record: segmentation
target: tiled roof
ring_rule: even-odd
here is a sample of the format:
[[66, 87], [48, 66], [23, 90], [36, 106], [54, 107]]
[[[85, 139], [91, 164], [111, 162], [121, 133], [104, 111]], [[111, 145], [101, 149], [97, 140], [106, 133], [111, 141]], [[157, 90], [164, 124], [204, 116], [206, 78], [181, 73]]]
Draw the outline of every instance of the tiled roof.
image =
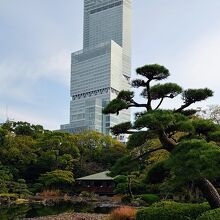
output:
[[103, 172], [102, 172], [91, 175], [79, 178], [76, 180], [113, 180], [115, 179], [107, 175], [111, 172], [109, 171], [105, 171]]

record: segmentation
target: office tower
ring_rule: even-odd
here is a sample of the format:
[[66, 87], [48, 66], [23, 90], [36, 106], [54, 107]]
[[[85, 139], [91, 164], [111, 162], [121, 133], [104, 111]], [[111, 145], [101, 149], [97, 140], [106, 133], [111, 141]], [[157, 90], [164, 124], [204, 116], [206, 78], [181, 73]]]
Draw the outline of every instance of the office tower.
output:
[[119, 115], [102, 115], [102, 109], [110, 100], [115, 99], [120, 90], [130, 90], [129, 84], [131, 68], [131, 0], [84, 0], [84, 24], [83, 49], [79, 51], [72, 53], [71, 62], [71, 93], [70, 112], [70, 123], [66, 125], [61, 125], [61, 130], [65, 130], [72, 133], [77, 133], [86, 130], [95, 130], [109, 135], [109, 128], [115, 125], [123, 122], [130, 121], [130, 110], [122, 110]]

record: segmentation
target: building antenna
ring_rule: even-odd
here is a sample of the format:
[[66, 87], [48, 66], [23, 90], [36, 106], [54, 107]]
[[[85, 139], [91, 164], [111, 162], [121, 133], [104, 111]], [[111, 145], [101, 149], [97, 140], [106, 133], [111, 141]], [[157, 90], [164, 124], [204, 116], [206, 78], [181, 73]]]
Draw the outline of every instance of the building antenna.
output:
[[6, 103], [6, 122], [10, 121], [9, 120], [8, 113], [8, 105]]

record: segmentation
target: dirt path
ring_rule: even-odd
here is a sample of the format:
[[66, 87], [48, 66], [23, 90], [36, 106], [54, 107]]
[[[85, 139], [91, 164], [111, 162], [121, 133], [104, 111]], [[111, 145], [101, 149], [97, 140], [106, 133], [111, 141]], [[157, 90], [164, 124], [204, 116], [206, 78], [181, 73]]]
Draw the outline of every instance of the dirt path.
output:
[[82, 213], [65, 213], [67, 214], [63, 214], [51, 216], [40, 217], [32, 218], [25, 218], [25, 220], [108, 220], [108, 216], [110, 215], [98, 214]]

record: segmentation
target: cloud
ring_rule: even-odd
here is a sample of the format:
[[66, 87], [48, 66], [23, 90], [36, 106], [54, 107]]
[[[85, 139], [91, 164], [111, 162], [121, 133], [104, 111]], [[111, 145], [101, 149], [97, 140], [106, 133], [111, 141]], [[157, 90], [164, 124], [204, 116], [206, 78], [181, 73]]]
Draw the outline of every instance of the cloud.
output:
[[[69, 88], [71, 50], [69, 46], [72, 41], [70, 30], [67, 26], [68, 16], [57, 16], [57, 12], [62, 13], [67, 13], [66, 6], [73, 3], [69, 0], [65, 5], [65, 7], [61, 7], [63, 4], [57, 2], [52, 10], [48, 10], [52, 3], [48, 2], [34, 1], [30, 3], [28, 0], [23, 0], [18, 4], [13, 0], [3, 0], [0, 9], [0, 25], [3, 31], [0, 37], [0, 43], [1, 47], [0, 56], [0, 80], [1, 84], [0, 95], [0, 101], [4, 96], [13, 97], [13, 100], [31, 103], [36, 94], [35, 90], [39, 90], [40, 82], [48, 82], [48, 89], [52, 83], [62, 85], [64, 89]], [[39, 88], [35, 88], [37, 84]], [[72, 13], [67, 14], [72, 16]]]
[[185, 52], [185, 59], [182, 60], [179, 66], [176, 66], [178, 70], [176, 71], [181, 74], [177, 76], [179, 81], [188, 86], [208, 87], [214, 89], [218, 89], [219, 85], [220, 78], [219, 69], [220, 45], [220, 32], [214, 32], [201, 37], [191, 44]]
[[19, 100], [25, 100], [31, 103], [32, 101], [31, 97], [33, 96], [35, 92], [34, 85], [38, 83], [38, 82], [42, 80], [46, 80], [53, 81], [66, 87], [69, 87], [70, 63], [70, 52], [67, 50], [62, 50], [47, 58], [43, 57], [40, 59], [34, 61], [30, 61], [23, 59], [19, 58], [12, 60], [4, 60], [0, 62], [0, 78], [1, 86], [0, 95], [2, 95], [15, 98]]
[[[34, 111], [28, 111], [24, 109], [19, 109], [15, 107], [12, 109], [14, 110], [8, 109], [8, 114], [9, 120], [18, 121], [26, 121], [30, 123], [44, 125], [45, 128], [47, 129], [51, 129], [58, 128], [58, 125], [55, 118], [51, 117], [50, 116], [41, 114], [40, 118], [38, 113], [37, 115]], [[0, 119], [3, 121], [7, 120], [6, 119], [6, 114], [4, 111], [0, 111]]]
[[14, 61], [5, 60], [1, 62], [0, 63], [0, 78], [1, 86], [0, 95], [10, 97], [10, 96], [15, 97], [21, 100], [24, 99], [28, 99], [30, 94], [31, 94], [31, 88], [32, 84], [34, 81], [34, 76], [32, 68], [31, 68], [25, 63], [23, 63], [18, 61], [12, 62]]
[[[168, 67], [172, 73], [170, 78], [162, 83], [169, 81], [177, 83], [185, 89], [192, 88], [203, 88], [208, 87], [214, 91], [214, 97], [210, 98], [205, 101], [197, 103], [191, 106], [196, 108], [196, 107], [200, 106], [204, 107], [209, 104], [215, 104], [220, 101], [216, 99], [220, 94], [219, 82], [220, 80], [219, 64], [220, 52], [220, 31], [214, 31], [201, 36], [197, 36], [196, 40], [191, 42], [177, 54], [173, 55], [174, 54], [167, 56], [168, 63]], [[166, 100], [162, 106], [162, 107], [167, 108], [178, 108], [183, 103], [180, 96], [174, 100]], [[147, 101], [139, 97], [140, 89], [139, 89], [135, 97], [138, 102], [143, 103], [143, 101]], [[134, 108], [132, 112], [136, 112], [138, 110]]]
[[45, 61], [42, 62], [42, 66], [45, 72], [45, 76], [44, 74], [43, 77], [46, 77], [52, 80], [54, 80], [67, 86], [69, 86], [70, 70], [71, 63], [70, 58], [71, 53], [70, 50], [64, 49], [53, 55], [45, 62]]
[[[63, 108], [68, 109], [66, 102], [68, 101], [69, 97], [67, 92], [66, 101], [63, 95], [69, 89], [71, 58], [71, 47], [73, 31], [69, 28], [68, 21], [71, 25], [72, 15], [72, 9], [66, 5], [60, 4], [63, 8], [55, 6], [53, 10], [48, 10], [52, 3], [41, 3], [37, 1], [31, 2], [23, 0], [18, 5], [12, 0], [7, 0], [2, 2], [0, 9], [0, 25], [4, 31], [0, 37], [0, 43], [1, 47], [0, 56], [0, 111], [8, 104], [10, 111], [10, 117], [16, 120], [23, 120], [44, 125], [48, 128], [58, 128], [59, 124], [63, 123], [66, 119]], [[62, 15], [67, 7], [69, 14], [64, 16], [57, 16], [58, 12]], [[5, 120], [5, 108], [0, 116], [3, 121]], [[70, 0], [68, 4], [73, 4]]]

